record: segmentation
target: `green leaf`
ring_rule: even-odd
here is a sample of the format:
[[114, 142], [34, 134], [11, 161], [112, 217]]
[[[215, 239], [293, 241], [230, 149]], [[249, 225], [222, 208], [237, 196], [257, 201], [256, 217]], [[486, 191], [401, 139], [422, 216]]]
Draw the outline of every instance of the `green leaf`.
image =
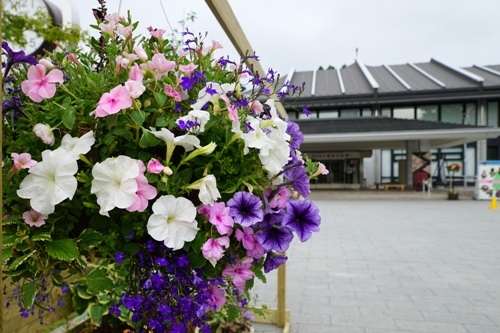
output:
[[198, 232], [195, 238], [191, 243], [191, 247], [192, 247], [194, 252], [196, 253], [200, 253], [203, 245], [206, 241], [207, 239], [207, 235], [206, 233]]
[[15, 260], [14, 261], [9, 267], [9, 270], [13, 271], [17, 269], [19, 265], [20, 265], [24, 262], [36, 252], [36, 250], [35, 250], [20, 257]]
[[87, 290], [90, 294], [97, 295], [111, 291], [114, 287], [113, 281], [109, 278], [108, 273], [106, 269], [102, 267], [97, 267], [89, 273], [86, 277], [87, 282], [88, 286]]
[[158, 92], [154, 94], [155, 99], [158, 104], [159, 107], [162, 107], [165, 103], [167, 100], [167, 95], [163, 92]]
[[156, 126], [159, 127], [166, 127], [169, 123], [167, 122], [169, 121], [164, 118], [157, 118], [156, 121]]
[[16, 242], [17, 235], [13, 234], [7, 235], [9, 234], [4, 234], [2, 238], [2, 248], [12, 247]]
[[193, 174], [193, 170], [191, 168], [187, 168], [177, 173], [177, 178], [184, 184], [189, 184], [191, 183], [191, 179]]
[[75, 243], [72, 239], [58, 239], [60, 240], [55, 240], [51, 243], [47, 243], [46, 248], [48, 255], [56, 259], [64, 261], [70, 261], [77, 258], [80, 254], [77, 247]]
[[40, 232], [42, 233], [34, 234], [31, 238], [31, 240], [34, 241], [52, 241], [52, 238], [50, 233], [48, 232]]
[[24, 308], [30, 308], [33, 304], [37, 291], [37, 287], [35, 283], [36, 282], [27, 282], [23, 284], [22, 289], [22, 299]]
[[193, 252], [191, 252], [188, 254], [188, 258], [192, 268], [200, 268], [206, 265], [206, 260], [204, 257], [197, 254]]
[[79, 315], [83, 314], [86, 310], [89, 304], [89, 301], [85, 299], [81, 298], [76, 295], [75, 294], [72, 298], [73, 309], [75, 310], [78, 315]]
[[98, 304], [91, 304], [89, 308], [89, 315], [92, 323], [98, 326], [100, 326], [102, 322], [102, 318], [105, 313], [107, 312], [106, 307], [103, 306]]
[[101, 243], [105, 238], [103, 234], [99, 232], [92, 229], [86, 229], [79, 235], [78, 245], [82, 248], [86, 250], [93, 248]]
[[10, 248], [6, 248], [2, 250], [2, 265], [6, 265], [10, 258], [12, 258], [14, 253], [13, 254], [13, 250]]
[[72, 106], [68, 106], [66, 109], [62, 118], [62, 121], [64, 125], [66, 128], [71, 130], [73, 127], [76, 119], [74, 107]]
[[142, 148], [146, 148], [152, 146], [155, 142], [156, 140], [156, 136], [149, 131], [144, 128], [143, 129], [143, 133], [139, 142], [139, 146]]
[[143, 122], [144, 123], [146, 116], [144, 112], [137, 110], [135, 110], [131, 112], [130, 116], [134, 123], [138, 125], [138, 126], [142, 126]]
[[228, 322], [232, 322], [236, 320], [240, 316], [240, 312], [238, 308], [237, 307], [232, 305], [228, 305], [227, 308], [228, 312], [228, 316], [227, 320]]

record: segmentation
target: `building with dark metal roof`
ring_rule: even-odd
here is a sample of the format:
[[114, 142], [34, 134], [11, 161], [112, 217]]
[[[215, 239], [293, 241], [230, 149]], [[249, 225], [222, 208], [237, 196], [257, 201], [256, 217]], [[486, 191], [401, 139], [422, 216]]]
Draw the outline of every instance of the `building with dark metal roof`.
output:
[[[285, 98], [284, 103], [290, 120], [297, 121], [306, 136], [302, 150], [321, 160], [330, 169], [331, 175], [321, 178], [319, 186], [334, 188], [355, 188], [382, 182], [404, 182], [410, 187], [418, 187], [423, 176], [422, 159], [427, 161], [425, 172], [437, 182], [446, 182], [445, 166], [450, 163], [457, 163], [462, 166], [459, 178], [464, 182], [472, 183], [476, 176], [478, 162], [486, 160], [500, 160], [499, 120], [500, 90], [500, 65], [478, 66], [458, 68], [434, 59], [425, 63], [410, 63], [399, 65], [367, 66], [357, 58], [354, 63], [341, 69], [296, 72], [292, 70], [284, 80], [300, 87], [304, 81], [306, 86], [300, 97]], [[308, 118], [302, 111], [304, 107], [312, 112]], [[421, 173], [416, 179], [416, 171]], [[414, 165], [412, 161], [420, 161]]]

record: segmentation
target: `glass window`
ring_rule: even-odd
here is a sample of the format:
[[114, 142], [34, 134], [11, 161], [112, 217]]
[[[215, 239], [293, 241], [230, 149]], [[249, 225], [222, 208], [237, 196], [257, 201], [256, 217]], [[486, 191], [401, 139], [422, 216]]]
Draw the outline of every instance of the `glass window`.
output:
[[382, 116], [390, 117], [392, 116], [391, 109], [387, 107], [383, 107], [385, 108], [382, 108], [381, 113]]
[[336, 111], [319, 111], [319, 118], [327, 119], [334, 118], [338, 118], [339, 116], [338, 111], [334, 110]]
[[358, 109], [343, 109], [342, 111], [341, 109], [340, 116], [343, 118], [351, 118], [360, 117], [360, 110]]
[[491, 102], [489, 103], [488, 104], [488, 108], [487, 113], [488, 111], [487, 118], [487, 126], [493, 126], [497, 127], [498, 125], [498, 102]]
[[[475, 160], [476, 155], [476, 151], [475, 147], [468, 147], [467, 146], [465, 159], [466, 163], [466, 172], [467, 176], [474, 177], [476, 173], [475, 169], [476, 165]], [[470, 180], [472, 181], [475, 179], [473, 178]]]
[[463, 120], [462, 109], [462, 104], [443, 104], [441, 107], [441, 122], [454, 123], [462, 124]]
[[393, 117], [395, 118], [410, 119], [414, 119], [414, 108], [412, 107], [400, 107], [398, 108], [394, 108], [393, 111]]
[[313, 119], [317, 118], [316, 113], [315, 111], [311, 111], [311, 113], [308, 117], [304, 112], [298, 112], [298, 119]]
[[362, 117], [368, 117], [372, 116], [372, 110], [368, 108], [364, 108], [363, 110], [362, 108]]
[[428, 106], [418, 106], [417, 109], [417, 119], [421, 120], [430, 121], [438, 121], [438, 109], [437, 105], [430, 105]]
[[465, 115], [464, 120], [464, 124], [471, 125], [475, 125], [477, 124], [476, 115], [476, 104], [471, 103], [467, 103], [469, 104], [466, 104]]
[[297, 119], [297, 112], [288, 112], [288, 117], [290, 120]]
[[391, 151], [389, 150], [382, 150], [381, 153], [381, 176], [384, 177], [391, 177]]

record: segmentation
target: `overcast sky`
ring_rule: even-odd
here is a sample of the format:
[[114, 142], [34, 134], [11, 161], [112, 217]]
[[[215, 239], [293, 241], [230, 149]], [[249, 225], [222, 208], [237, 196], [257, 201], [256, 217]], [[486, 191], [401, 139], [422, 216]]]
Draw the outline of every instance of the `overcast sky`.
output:
[[[481, 65], [500, 64], [500, 0], [287, 0], [228, 0], [250, 43], [259, 56], [264, 69], [271, 67], [283, 74], [287, 74], [293, 67], [296, 71], [313, 70], [319, 67], [350, 65], [354, 62], [357, 47], [359, 57], [366, 65], [373, 66], [426, 62], [434, 58], [454, 66], [467, 67], [474, 64]], [[219, 56], [229, 55], [233, 58], [239, 57], [204, 0], [121, 0], [120, 14], [125, 14], [129, 9], [134, 20], [141, 22], [138, 31], [142, 34], [147, 34], [146, 27], [151, 26], [169, 31], [168, 19], [173, 28], [180, 28], [178, 23], [188, 12], [195, 11], [197, 18], [194, 23], [187, 23], [191, 32], [209, 32], [209, 38], [221, 42], [224, 47]], [[98, 6], [97, 0], [71, 0], [77, 10], [80, 22], [84, 28], [93, 22], [91, 8]], [[120, 0], [107, 0], [108, 12], [119, 11]], [[160, 1], [165, 9], [165, 16]]]

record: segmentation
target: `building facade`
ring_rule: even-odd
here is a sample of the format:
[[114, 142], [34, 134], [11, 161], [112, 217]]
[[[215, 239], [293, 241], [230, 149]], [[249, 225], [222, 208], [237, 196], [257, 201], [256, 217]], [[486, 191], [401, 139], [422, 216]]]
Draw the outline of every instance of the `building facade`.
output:
[[[384, 66], [366, 66], [357, 58], [355, 63], [342, 69], [298, 72], [291, 71], [285, 79], [298, 86], [305, 82], [305, 89], [299, 98], [288, 98], [283, 101], [290, 119], [299, 123], [305, 134], [304, 151], [327, 166], [331, 173], [319, 180], [318, 186], [333, 188], [358, 188], [382, 182], [398, 182], [417, 187], [421, 179], [415, 178], [415, 172], [423, 162], [428, 160], [427, 174], [438, 184], [446, 184], [445, 165], [456, 163], [462, 166], [460, 173], [455, 176], [462, 183], [474, 184], [479, 161], [490, 160], [500, 160], [500, 65], [457, 68], [434, 59], [426, 63]], [[308, 117], [301, 109], [308, 108], [311, 113]]]

